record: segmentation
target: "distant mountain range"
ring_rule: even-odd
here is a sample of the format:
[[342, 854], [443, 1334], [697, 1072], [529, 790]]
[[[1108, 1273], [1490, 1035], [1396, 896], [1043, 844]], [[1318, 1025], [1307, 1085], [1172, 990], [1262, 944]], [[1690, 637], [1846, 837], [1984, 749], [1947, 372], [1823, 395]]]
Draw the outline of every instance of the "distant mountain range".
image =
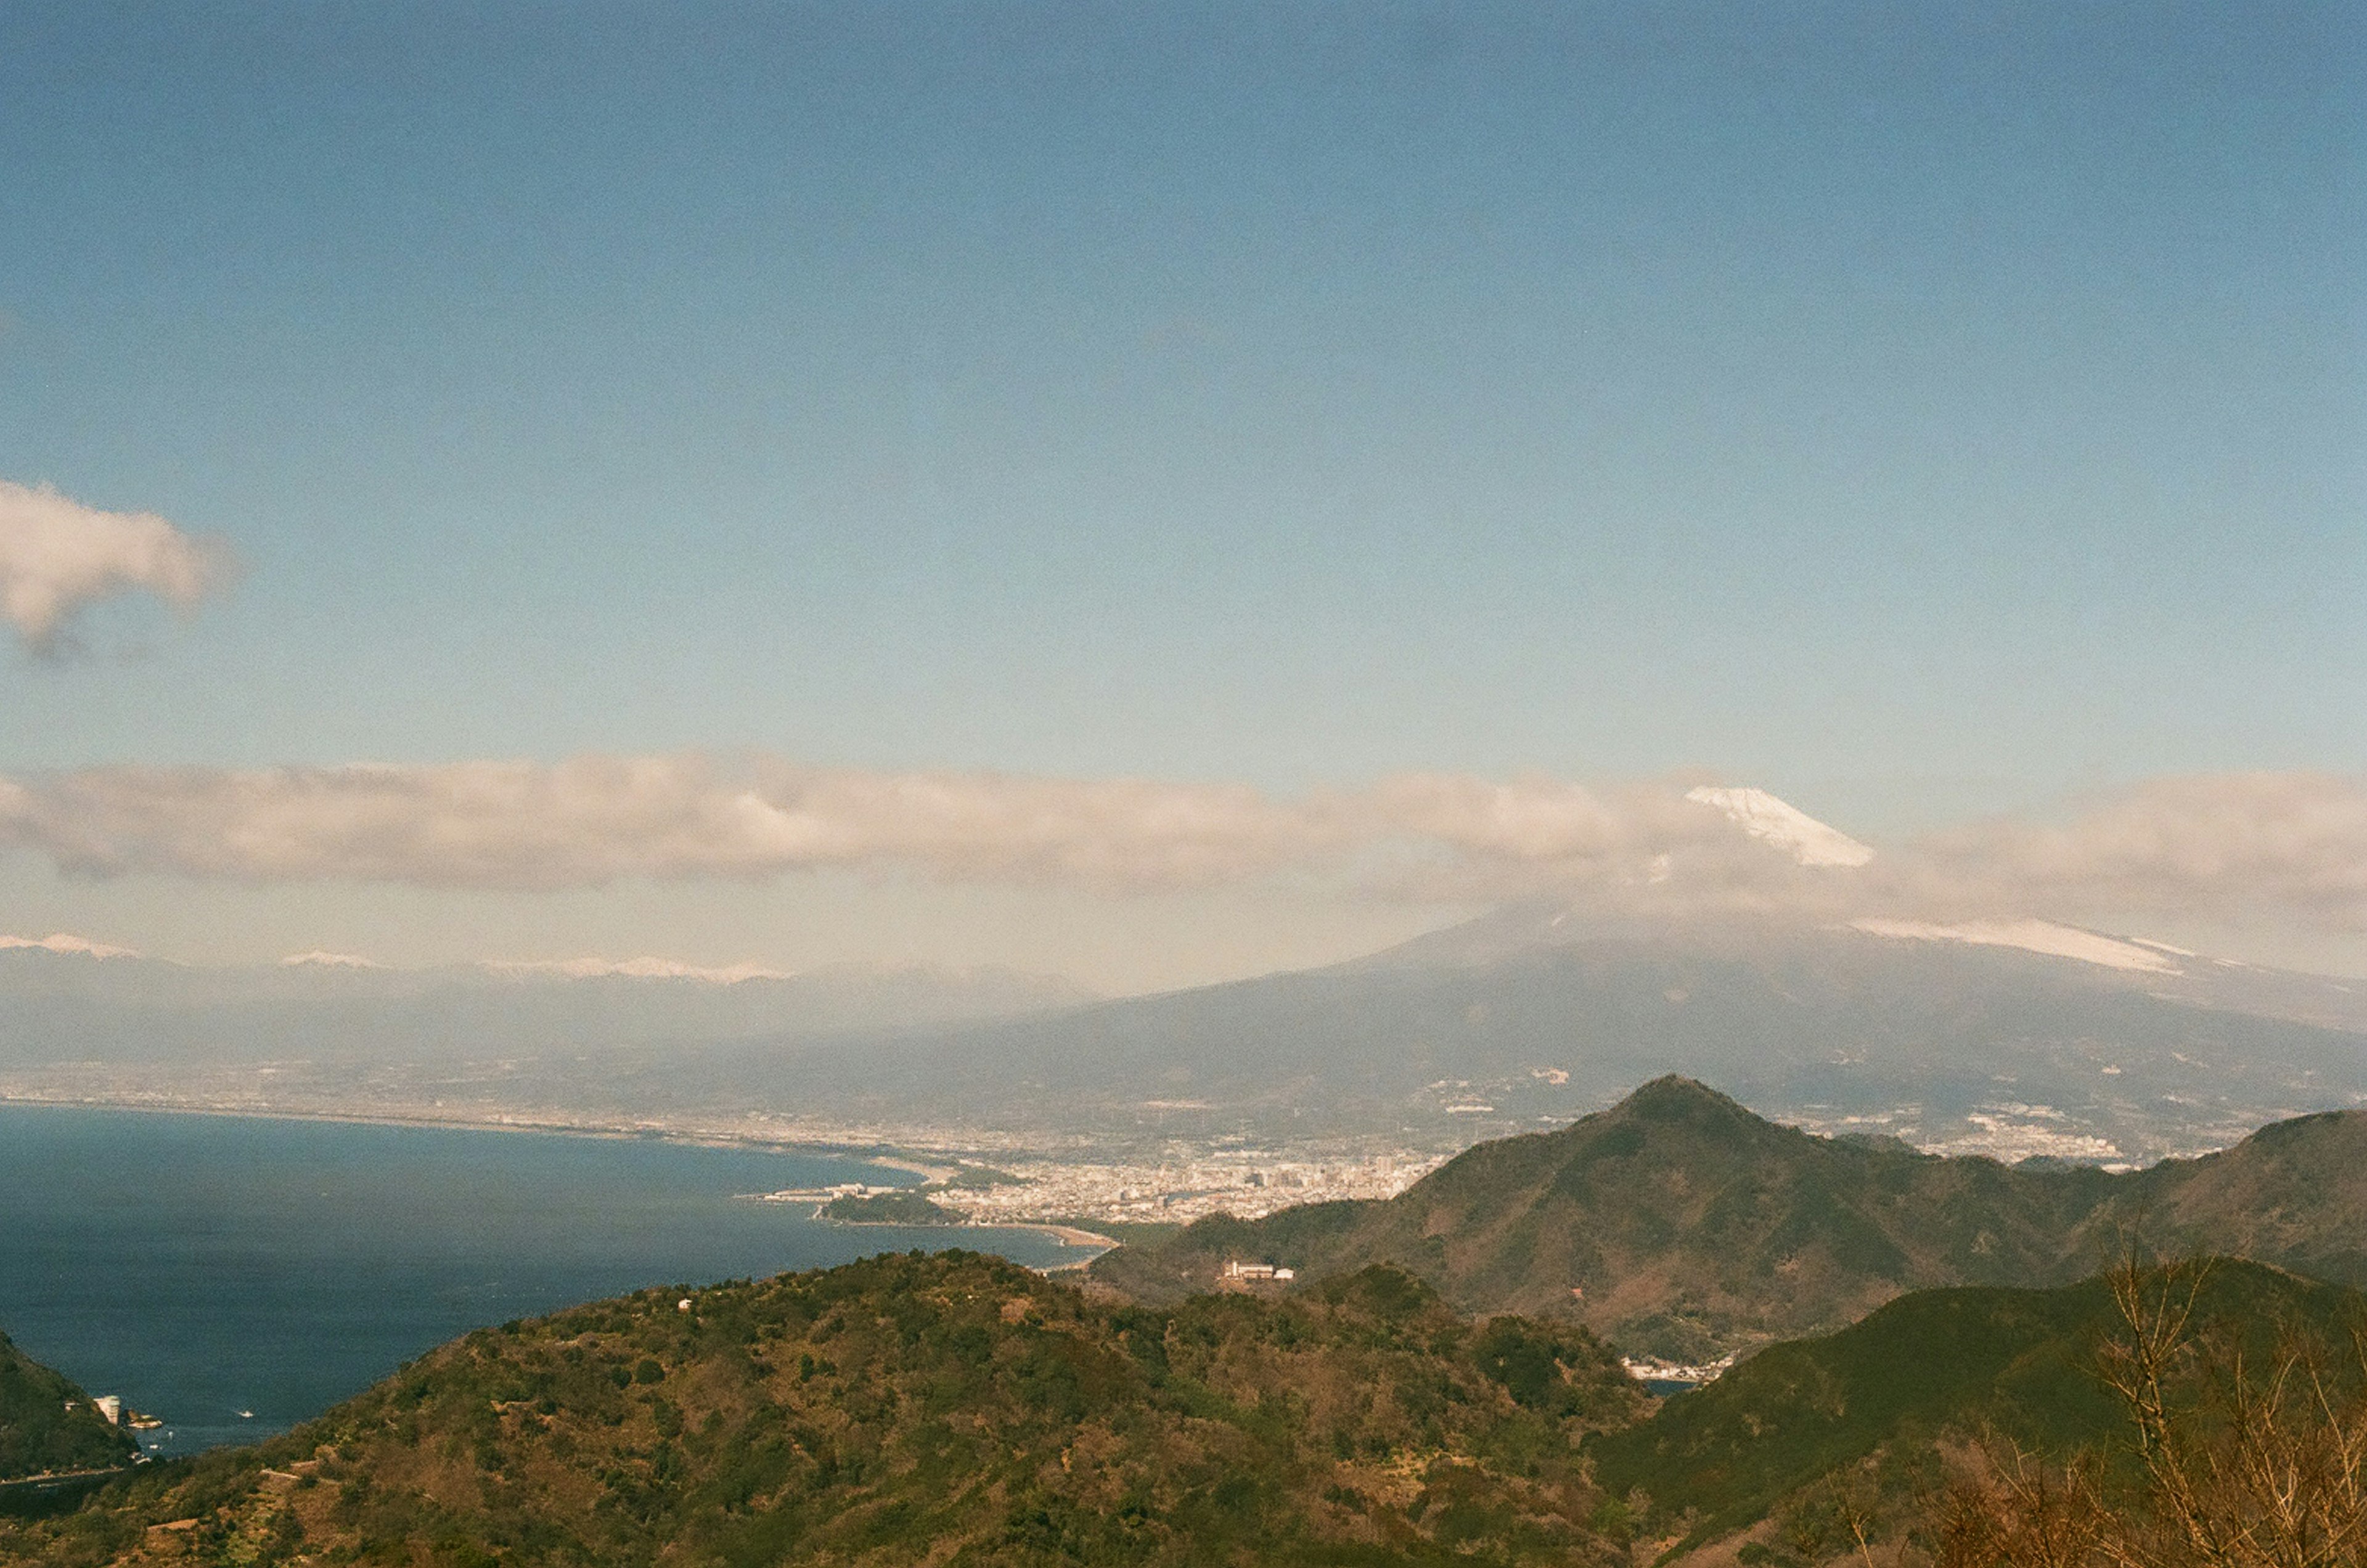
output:
[[1137, 1300], [1163, 1303], [1217, 1286], [1231, 1260], [1280, 1264], [1310, 1280], [1383, 1263], [1421, 1276], [1460, 1311], [1573, 1317], [1621, 1345], [1691, 1361], [1767, 1340], [1839, 1329], [1907, 1291], [1947, 1285], [2045, 1285], [2090, 1276], [2135, 1241], [2162, 1250], [2244, 1256], [2339, 1282], [2367, 1285], [2367, 1111], [2322, 1113], [2269, 1126], [2225, 1152], [2119, 1175], [2089, 1167], [2010, 1168], [1986, 1158], [1931, 1156], [1890, 1138], [1822, 1137], [1770, 1122], [1697, 1082], [1669, 1076], [1566, 1129], [1486, 1143], [1465, 1152], [1393, 1200], [1307, 1205], [1252, 1221], [1211, 1217], [1165, 1241], [1107, 1253], [1092, 1267], [1098, 1283]]
[[1010, 1127], [1265, 1139], [1396, 1131], [1435, 1146], [1566, 1122], [1662, 1073], [1682, 1072], [1805, 1125], [1892, 1133], [1922, 1145], [2126, 1164], [2223, 1145], [2277, 1116], [2367, 1102], [2367, 998], [2338, 981], [2215, 963], [2062, 927], [1917, 928], [1909, 934], [1738, 921], [1671, 928], [1582, 926], [1552, 910], [1509, 910], [1354, 963], [988, 1023], [921, 1029], [850, 1052], [825, 1042], [743, 1041], [636, 1087], [680, 1104], [723, 1104], [778, 1091], [787, 1074], [805, 1101], [878, 1118]]
[[629, 1114], [604, 1089], [603, 1076], [695, 1055], [719, 1043], [762, 1037], [775, 1048], [798, 1042], [1046, 1012], [1091, 999], [1069, 982], [1005, 970], [844, 965], [795, 976], [691, 970], [654, 963], [465, 965], [406, 971], [313, 953], [277, 965], [216, 968], [183, 965], [127, 953], [52, 948], [20, 940], [0, 945], [0, 1092], [178, 1101], [283, 1110], [431, 1111], [442, 1100], [459, 1116], [538, 1109], [556, 1114]]
[[753, 1114], [1104, 1141], [1350, 1138], [1433, 1150], [1571, 1120], [1659, 1073], [1681, 1072], [1810, 1128], [1893, 1134], [1924, 1147], [2127, 1166], [2220, 1146], [2278, 1117], [2367, 1102], [2367, 987], [2202, 958], [2141, 941], [2033, 921], [1949, 926], [1896, 921], [1830, 927], [1731, 920], [1673, 926], [1587, 924], [1552, 908], [1500, 912], [1353, 963], [1149, 997], [1095, 1002], [1059, 982], [1002, 973], [844, 970], [727, 983], [654, 973], [363, 969], [325, 962], [230, 972], [35, 950], [0, 951], [0, 1091], [93, 1093], [113, 1081], [160, 1098], [205, 1096], [259, 1108], [320, 1109], [344, 1100], [593, 1119], [726, 1120]]
[[423, 969], [387, 968], [326, 954], [306, 954], [278, 964], [209, 969], [126, 954], [100, 955], [28, 945], [0, 948], [0, 1061], [217, 1059], [598, 1049], [628, 1044], [832, 1035], [1036, 1013], [1091, 1000], [1090, 994], [1063, 980], [1005, 970], [839, 965], [794, 976], [737, 970], [695, 970], [647, 961], [452, 965]]

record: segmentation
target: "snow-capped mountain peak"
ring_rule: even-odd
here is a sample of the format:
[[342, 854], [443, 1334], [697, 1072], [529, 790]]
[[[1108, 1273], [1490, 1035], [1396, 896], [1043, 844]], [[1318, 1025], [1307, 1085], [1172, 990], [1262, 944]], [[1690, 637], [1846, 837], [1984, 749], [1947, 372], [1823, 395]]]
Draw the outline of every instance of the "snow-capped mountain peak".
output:
[[137, 957], [139, 953], [134, 949], [108, 944], [69, 933], [56, 932], [43, 938], [0, 934], [0, 950], [39, 950], [53, 953], [79, 955], [97, 959]]
[[385, 969], [385, 964], [362, 955], [318, 950], [284, 955], [278, 962], [285, 968], [315, 967], [368, 970]]
[[751, 964], [718, 967], [701, 966], [666, 958], [645, 956], [622, 960], [590, 957], [562, 960], [488, 960], [483, 966], [495, 972], [515, 976], [547, 976], [578, 979], [616, 977], [651, 980], [686, 980], [730, 986], [752, 980], [785, 980], [792, 977], [786, 972]]
[[1763, 790], [1751, 787], [1704, 786], [1688, 790], [1686, 799], [1719, 810], [1751, 837], [1790, 854], [1803, 866], [1852, 868], [1866, 864], [1875, 854], [1872, 849]]

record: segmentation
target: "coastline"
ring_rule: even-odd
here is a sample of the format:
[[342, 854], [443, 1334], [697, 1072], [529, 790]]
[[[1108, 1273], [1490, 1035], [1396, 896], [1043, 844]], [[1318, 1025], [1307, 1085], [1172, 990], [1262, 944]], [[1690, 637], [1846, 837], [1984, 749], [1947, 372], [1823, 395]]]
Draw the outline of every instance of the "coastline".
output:
[[[130, 1407], [168, 1416], [167, 1456], [242, 1441], [325, 1409], [435, 1346], [472, 1330], [662, 1283], [696, 1284], [833, 1268], [876, 1254], [954, 1248], [1002, 1255], [1019, 1267], [1060, 1268], [1095, 1256], [1034, 1227], [893, 1234], [810, 1224], [804, 1209], [761, 1210], [732, 1198], [760, 1184], [911, 1181], [855, 1159], [645, 1142], [501, 1139], [468, 1132], [378, 1133], [391, 1118], [152, 1115], [104, 1106], [0, 1104], [0, 1143], [18, 1249], [42, 1265], [0, 1272], [0, 1324], [27, 1352], [87, 1388], [119, 1392]], [[202, 1233], [215, 1250], [177, 1246], [179, 1236]]]
[[810, 1191], [791, 1190], [787, 1192], [740, 1194], [744, 1201], [799, 1204], [814, 1202], [810, 1218], [844, 1229], [871, 1229], [934, 1235], [963, 1231], [1026, 1231], [1046, 1236], [1067, 1247], [1094, 1247], [1105, 1252], [1124, 1245], [1117, 1238], [1082, 1227], [1054, 1221], [1016, 1219], [983, 1220], [967, 1217], [954, 1223], [833, 1219], [827, 1213], [832, 1195]]
[[919, 1176], [925, 1181], [944, 1179], [958, 1168], [916, 1152], [889, 1145], [871, 1145], [838, 1141], [765, 1137], [712, 1130], [668, 1128], [643, 1123], [444, 1115], [388, 1111], [370, 1111], [211, 1106], [180, 1101], [104, 1097], [44, 1095], [0, 1089], [0, 1107], [17, 1105], [250, 1120], [316, 1122], [361, 1126], [507, 1133], [629, 1142], [654, 1141], [709, 1148], [841, 1156]]
[[[611, 1123], [471, 1119], [360, 1112], [232, 1108], [92, 1098], [48, 1097], [0, 1091], [0, 1107], [26, 1106], [139, 1112], [240, 1120], [296, 1122], [387, 1128], [505, 1133], [627, 1142], [656, 1141], [705, 1148], [833, 1156], [919, 1176], [924, 1181], [942, 1180], [957, 1168], [928, 1163], [908, 1151], [879, 1152], [865, 1145], [762, 1138]], [[1117, 1248], [1123, 1243], [1100, 1233], [1054, 1222], [966, 1220], [954, 1225], [914, 1224], [896, 1222], [828, 1222], [844, 1227], [919, 1232], [973, 1230], [1035, 1233], [1068, 1247]], [[1057, 1267], [1080, 1269], [1093, 1260], [1089, 1258]], [[761, 1201], [778, 1201], [766, 1194], [743, 1194]], [[811, 1214], [820, 1221], [826, 1200]]]
[[1024, 1265], [1038, 1274], [1050, 1275], [1082, 1271], [1104, 1255], [1123, 1246], [1116, 1239], [1072, 1226], [1048, 1222], [1012, 1221], [1008, 1222], [965, 1221], [957, 1224], [920, 1224], [894, 1222], [827, 1221], [846, 1229], [877, 1229], [906, 1233], [940, 1235], [968, 1231], [1029, 1232], [1053, 1239], [1064, 1247], [1094, 1249], [1077, 1258], [1046, 1266]]

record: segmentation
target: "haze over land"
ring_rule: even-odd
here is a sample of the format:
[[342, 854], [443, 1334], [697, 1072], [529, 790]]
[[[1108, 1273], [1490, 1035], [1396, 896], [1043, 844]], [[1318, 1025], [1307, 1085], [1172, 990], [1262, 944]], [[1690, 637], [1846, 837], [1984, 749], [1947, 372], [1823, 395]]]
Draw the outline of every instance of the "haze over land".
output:
[[[2269, 970], [2048, 922], [1815, 924], [1761, 918], [1608, 920], [1549, 905], [1517, 907], [1345, 965], [1143, 998], [1097, 1001], [1055, 981], [1007, 974], [844, 969], [801, 976], [685, 974], [645, 964], [392, 971], [318, 958], [248, 970], [203, 970], [28, 942], [0, 953], [0, 1092], [234, 1110], [670, 1129], [680, 1133], [841, 1142], [1172, 1164], [1185, 1149], [1236, 1151], [1225, 1186], [1250, 1182], [1261, 1166], [1320, 1167], [1392, 1156], [1403, 1169], [1482, 1137], [1569, 1120], [1667, 1070], [1702, 1077], [1768, 1113], [1819, 1130], [1887, 1134], [1935, 1150], [2125, 1165], [2222, 1146], [2281, 1115], [2367, 1103], [2367, 997], [2344, 982]], [[1261, 1210], [1291, 1200], [1279, 1169], [1272, 1185], [1218, 1201]], [[1148, 1189], [1162, 1179], [1112, 1174], [1110, 1187]], [[1097, 1199], [1064, 1212], [1117, 1213]], [[1173, 1193], [1202, 1179], [1163, 1178]]]

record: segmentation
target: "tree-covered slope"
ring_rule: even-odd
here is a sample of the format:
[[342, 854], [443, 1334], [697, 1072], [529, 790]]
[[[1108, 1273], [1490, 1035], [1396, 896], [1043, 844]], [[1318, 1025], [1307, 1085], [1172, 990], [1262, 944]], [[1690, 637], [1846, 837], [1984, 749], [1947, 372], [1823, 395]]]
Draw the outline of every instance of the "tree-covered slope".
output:
[[[1615, 1494], [1648, 1494], [1651, 1525], [1700, 1540], [1751, 1524], [1811, 1486], [1862, 1473], [1872, 1491], [1888, 1490], [1894, 1514], [1912, 1489], [1935, 1490], [1942, 1472], [1937, 1446], [2001, 1438], [2021, 1451], [2058, 1461], [2077, 1450], [2112, 1445], [2128, 1432], [2128, 1411], [2101, 1375], [2105, 1348], [2128, 1331], [2106, 1279], [2048, 1290], [1945, 1289], [1909, 1293], [1834, 1336], [1769, 1346], [1707, 1386], [1668, 1401], [1644, 1424], [1587, 1439], [1599, 1483]], [[2245, 1341], [2261, 1367], [2279, 1338], [2296, 1331], [2347, 1347], [2352, 1328], [2367, 1325], [2367, 1296], [2259, 1265], [2222, 1260], [2205, 1268], [2189, 1329], [2197, 1343]], [[2175, 1274], [2154, 1275], [2169, 1301], [2183, 1303], [2186, 1283]]]
[[1616, 1107], [1560, 1130], [1477, 1145], [1391, 1201], [1287, 1212], [1248, 1225], [1204, 1221], [1159, 1249], [1104, 1257], [1094, 1273], [1116, 1288], [1150, 1298], [1206, 1286], [1229, 1256], [1270, 1257], [1308, 1277], [1386, 1260], [1418, 1273], [1464, 1310], [1571, 1314], [1627, 1345], [1677, 1356], [1836, 1327], [1909, 1288], [1964, 1282], [2032, 1283], [2057, 1276], [2071, 1231], [2104, 1199], [2112, 1179], [2100, 1171], [2020, 1172], [1987, 1160], [1931, 1158], [1894, 1142], [1829, 1140], [1772, 1124], [1693, 1081], [1667, 1077], [1647, 1085]]
[[62, 1375], [27, 1357], [0, 1334], [0, 1483], [37, 1475], [106, 1468], [129, 1462], [138, 1450], [130, 1433], [108, 1422], [93, 1408], [85, 1393]]
[[2116, 1223], [2143, 1227], [2150, 1240], [2166, 1251], [2228, 1254], [2259, 1258], [2317, 1278], [2367, 1287], [2367, 1111], [2339, 1111], [2297, 1117], [2269, 1124], [2230, 1149], [2197, 1159], [2166, 1161], [2117, 1183], [2112, 1214]]
[[820, 1210], [824, 1218], [846, 1224], [953, 1225], [962, 1223], [962, 1214], [938, 1205], [922, 1192], [908, 1190], [892, 1192], [842, 1196], [832, 1200]]
[[224, 1560], [543, 1563], [1569, 1563], [1607, 1559], [1576, 1444], [1587, 1430], [1636, 1418], [1642, 1396], [1585, 1332], [1511, 1320], [1468, 1325], [1407, 1275], [1371, 1269], [1284, 1303], [1218, 1295], [1164, 1311], [1109, 1306], [996, 1259], [958, 1254], [888, 1257], [832, 1270], [691, 1292], [651, 1292], [467, 1337], [286, 1438], [115, 1486], [74, 1517], [0, 1535], [0, 1560], [75, 1562], [178, 1561], [190, 1550]]
[[1627, 1347], [1684, 1357], [1840, 1327], [1905, 1291], [1963, 1284], [2043, 1286], [2092, 1274], [2133, 1231], [2181, 1249], [2245, 1255], [2350, 1282], [2367, 1278], [2367, 1113], [2330, 1113], [2277, 1124], [2219, 1155], [2117, 1175], [2090, 1168], [2015, 1168], [1985, 1158], [1929, 1156], [1893, 1140], [1829, 1139], [1772, 1123], [1698, 1083], [1670, 1076], [1648, 1084], [1617, 1106], [1559, 1130], [1478, 1145], [1391, 1201], [1307, 1206], [1251, 1222], [1205, 1220], [1160, 1246], [1115, 1251], [1094, 1264], [1095, 1279], [1138, 1300], [1163, 1301], [1211, 1285], [1229, 1258], [1275, 1261], [1308, 1279], [1385, 1261], [1425, 1278], [1460, 1310], [1571, 1315]]

